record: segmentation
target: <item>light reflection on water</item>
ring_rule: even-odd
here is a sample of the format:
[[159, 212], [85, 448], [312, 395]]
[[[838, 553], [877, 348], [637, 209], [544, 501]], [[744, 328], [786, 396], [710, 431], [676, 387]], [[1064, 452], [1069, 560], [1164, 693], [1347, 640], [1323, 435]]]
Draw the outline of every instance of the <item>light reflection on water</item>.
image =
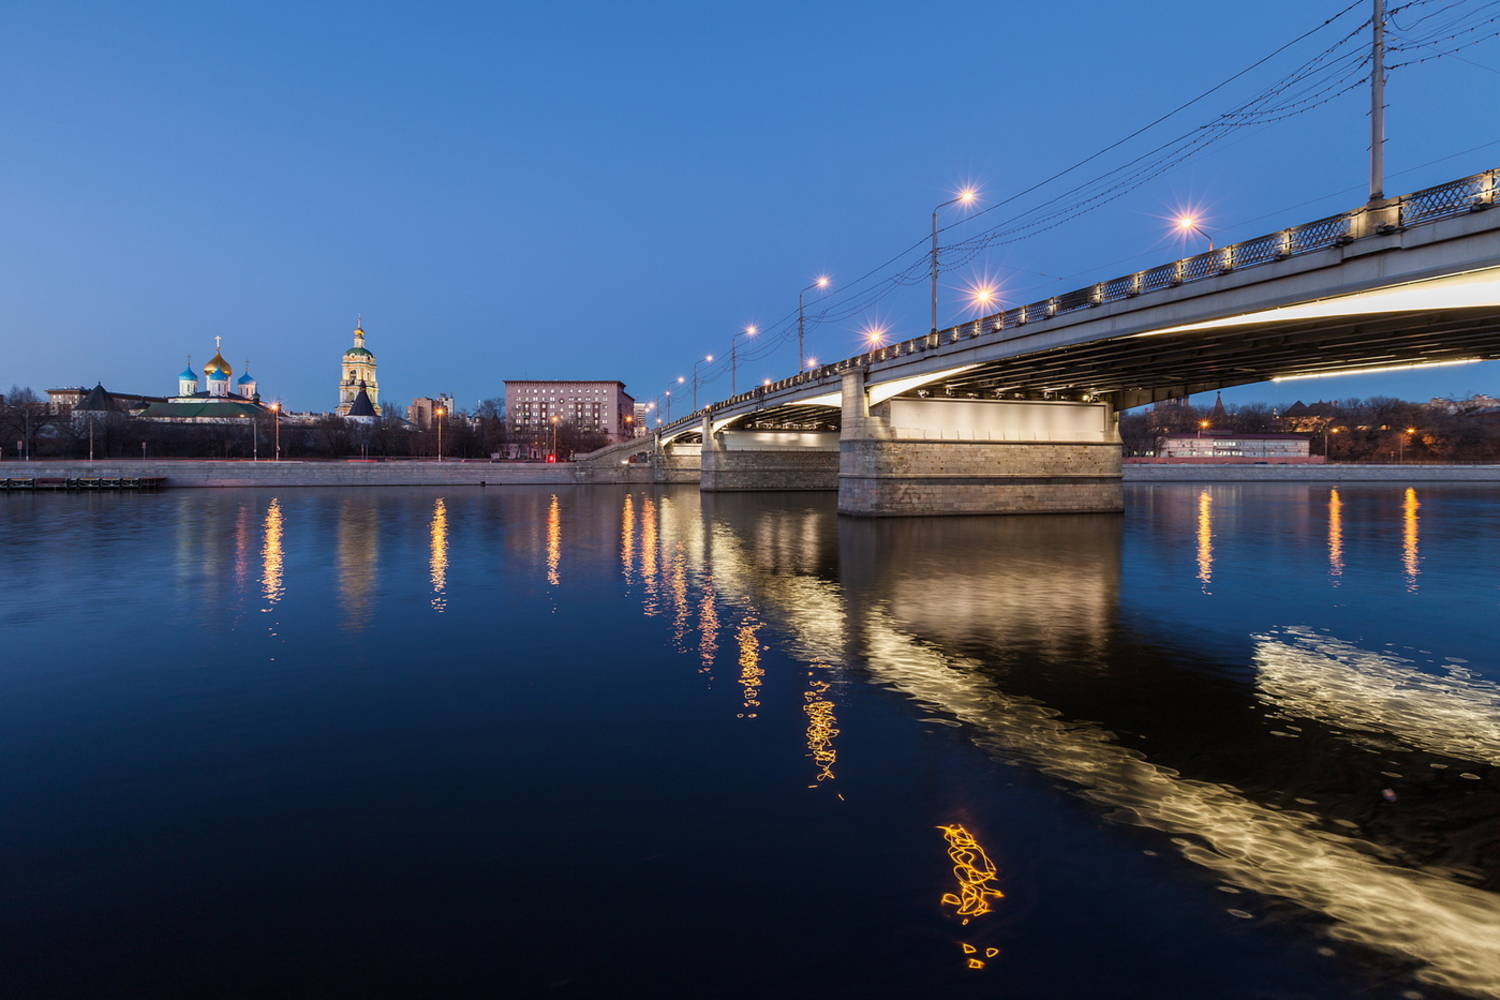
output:
[[1328, 553], [1329, 575], [1332, 582], [1336, 587], [1343, 572], [1343, 531], [1342, 516], [1343, 504], [1337, 488], [1333, 488], [1329, 490], [1328, 509]]
[[1403, 516], [1403, 557], [1402, 562], [1408, 591], [1416, 592], [1420, 567], [1419, 540], [1419, 522], [1418, 511], [1420, 506], [1416, 490], [1409, 487], [1404, 491], [1402, 508]]

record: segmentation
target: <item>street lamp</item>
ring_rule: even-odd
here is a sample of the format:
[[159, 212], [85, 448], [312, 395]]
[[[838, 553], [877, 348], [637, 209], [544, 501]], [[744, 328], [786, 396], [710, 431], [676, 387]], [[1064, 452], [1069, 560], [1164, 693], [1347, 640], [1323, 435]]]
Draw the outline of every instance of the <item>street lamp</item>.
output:
[[819, 275], [814, 282], [800, 291], [798, 299], [798, 337], [799, 371], [807, 367], [804, 345], [805, 333], [805, 320], [804, 297], [806, 291], [817, 289], [826, 289], [830, 283], [830, 278], [825, 275]]
[[554, 414], [550, 419], [552, 426], [552, 446], [549, 461], [557, 461], [558, 450], [557, 443], [558, 428], [560, 417]]
[[1211, 252], [1215, 249], [1213, 240], [1200, 226], [1199, 218], [1192, 214], [1184, 214], [1177, 217], [1174, 221], [1176, 230], [1182, 234], [1195, 233], [1205, 239], [1208, 244], [1207, 250]]
[[1199, 421], [1199, 425], [1198, 437], [1202, 437], [1204, 430], [1208, 429], [1211, 425], [1209, 420], [1205, 419]]
[[434, 409], [435, 421], [437, 429], [437, 461], [442, 462], [442, 440], [443, 418], [446, 412], [445, 407], [439, 406]]
[[1325, 425], [1323, 432], [1323, 441], [1324, 447], [1323, 454], [1326, 460], [1329, 453], [1329, 434], [1337, 435], [1341, 429], [1337, 427], [1332, 427]]
[[699, 373], [699, 366], [704, 363], [711, 363], [714, 359], [713, 355], [709, 354], [701, 361], [695, 361], [693, 369], [693, 382], [692, 393], [693, 409], [695, 413], [698, 409], [697, 398], [697, 392], [700, 380]]
[[861, 332], [868, 348], [872, 352], [885, 344], [886, 328], [878, 325], [869, 325]]
[[275, 443], [274, 448], [275, 460], [279, 462], [280, 458], [279, 431], [279, 423], [280, 413], [282, 408], [280, 402], [274, 402], [269, 404], [274, 416], [274, 425]]
[[1407, 438], [1416, 433], [1416, 428], [1412, 427], [1408, 427], [1398, 437], [1398, 464], [1404, 463], [1404, 448]]
[[758, 327], [752, 324], [746, 326], [743, 331], [733, 335], [731, 339], [731, 395], [737, 394], [736, 373], [737, 360], [736, 349], [738, 336], [754, 337], [758, 332]]
[[977, 190], [972, 187], [965, 187], [953, 198], [940, 204], [933, 209], [931, 217], [930, 284], [931, 296], [931, 331], [936, 332], [938, 328], [938, 280], [939, 266], [938, 221], [940, 210], [954, 204], [962, 204], [967, 207], [977, 199]]

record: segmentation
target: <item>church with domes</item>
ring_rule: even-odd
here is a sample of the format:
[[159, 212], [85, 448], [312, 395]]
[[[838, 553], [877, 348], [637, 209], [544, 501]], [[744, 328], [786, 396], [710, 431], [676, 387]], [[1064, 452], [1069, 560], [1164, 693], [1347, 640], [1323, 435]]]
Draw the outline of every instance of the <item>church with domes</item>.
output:
[[361, 418], [373, 418], [380, 414], [378, 382], [376, 372], [377, 363], [375, 355], [365, 346], [365, 335], [360, 318], [357, 322], [353, 334], [353, 345], [345, 351], [342, 357], [339, 391], [339, 401], [336, 412], [339, 416]]
[[202, 382], [190, 363], [177, 377], [177, 393], [164, 401], [153, 403], [140, 414], [142, 418], [188, 420], [207, 422], [240, 419], [266, 412], [260, 401], [255, 379], [247, 370], [235, 381], [232, 367], [222, 356], [221, 338], [215, 337], [216, 353], [204, 367]]

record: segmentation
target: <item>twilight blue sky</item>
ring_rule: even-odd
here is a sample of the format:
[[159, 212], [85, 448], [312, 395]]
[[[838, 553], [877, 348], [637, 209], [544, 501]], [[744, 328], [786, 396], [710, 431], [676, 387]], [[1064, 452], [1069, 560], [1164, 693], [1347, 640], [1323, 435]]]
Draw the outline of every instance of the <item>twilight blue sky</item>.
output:
[[[1339, 11], [1341, 0], [1266, 0], [1255, 4], [1149, 3], [571, 3], [10, 3], [0, 4], [0, 386], [93, 384], [134, 392], [169, 393], [188, 353], [199, 370], [219, 334], [235, 367], [248, 356], [265, 394], [298, 409], [329, 409], [355, 313], [362, 313], [387, 400], [451, 391], [464, 406], [498, 393], [505, 378], [621, 378], [638, 398], [650, 398], [748, 321], [774, 329], [819, 270], [848, 282], [924, 237], [929, 210], [967, 180], [982, 187], [986, 207], [1118, 139]], [[1096, 211], [1022, 241], [996, 246], [944, 276], [944, 324], [963, 318], [961, 286], [988, 273], [1014, 305], [1182, 255], [1164, 220], [1178, 205], [1197, 205], [1222, 243], [1355, 206], [1364, 199], [1367, 96], [1358, 89], [1302, 115], [1236, 134]], [[1500, 39], [1391, 74], [1387, 191], [1401, 193], [1500, 164]], [[1225, 394], [1230, 401], [1500, 392], [1500, 364], [1248, 388]], [[1364, 7], [1069, 179], [1081, 182], [1228, 110], [1359, 25]], [[812, 327], [809, 352], [823, 359], [854, 354], [867, 321], [908, 337], [926, 329], [926, 288], [920, 281]], [[785, 341], [741, 367], [741, 384], [795, 369], [795, 347]], [[956, 242], [1001, 221], [995, 210], [944, 235]], [[727, 374], [707, 391], [727, 394]]]

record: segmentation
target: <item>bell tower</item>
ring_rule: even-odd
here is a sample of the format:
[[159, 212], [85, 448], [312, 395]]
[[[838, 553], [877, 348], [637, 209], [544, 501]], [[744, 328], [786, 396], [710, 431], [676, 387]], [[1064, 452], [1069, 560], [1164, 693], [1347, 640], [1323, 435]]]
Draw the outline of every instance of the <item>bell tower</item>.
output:
[[363, 389], [369, 398], [377, 415], [381, 412], [376, 371], [377, 364], [375, 355], [365, 347], [365, 334], [360, 316], [353, 332], [353, 345], [343, 353], [339, 385], [339, 401], [336, 411], [339, 416], [347, 416], [352, 405]]

